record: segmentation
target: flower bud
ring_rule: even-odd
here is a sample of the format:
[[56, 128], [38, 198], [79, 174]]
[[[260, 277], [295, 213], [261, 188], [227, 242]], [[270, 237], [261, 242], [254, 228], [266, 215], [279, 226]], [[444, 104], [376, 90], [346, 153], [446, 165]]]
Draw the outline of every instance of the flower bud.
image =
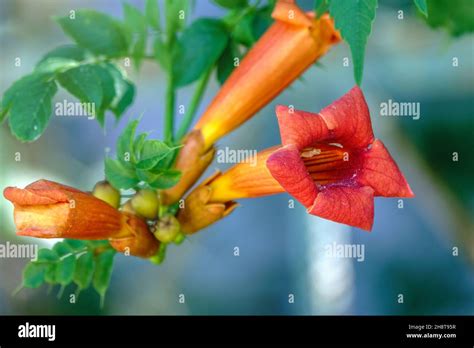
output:
[[159, 202], [157, 194], [154, 190], [145, 189], [139, 191], [131, 200], [131, 205], [134, 211], [139, 215], [147, 219], [155, 219], [158, 214]]
[[95, 197], [100, 199], [113, 207], [117, 209], [120, 204], [120, 192], [111, 185], [106, 181], [99, 181], [95, 186], [92, 193]]
[[168, 243], [172, 242], [176, 239], [180, 232], [180, 225], [177, 219], [172, 215], [168, 215], [160, 218], [152, 229], [153, 233], [157, 239], [164, 243]]

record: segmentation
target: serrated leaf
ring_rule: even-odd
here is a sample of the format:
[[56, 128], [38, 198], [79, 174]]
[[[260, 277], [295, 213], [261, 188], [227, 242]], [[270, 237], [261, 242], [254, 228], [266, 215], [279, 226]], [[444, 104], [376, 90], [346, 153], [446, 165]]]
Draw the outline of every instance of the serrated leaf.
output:
[[45, 281], [44, 277], [45, 275], [46, 265], [33, 262], [29, 262], [26, 266], [23, 271], [23, 277], [22, 286], [28, 288], [38, 288]]
[[35, 73], [60, 73], [72, 68], [77, 67], [80, 63], [73, 59], [56, 57], [52, 57], [47, 59], [40, 62], [35, 68]]
[[226, 48], [219, 59], [217, 65], [217, 79], [222, 85], [235, 68], [235, 58], [240, 60], [241, 56], [236, 43], [232, 40], [229, 40], [228, 44]]
[[357, 84], [360, 85], [362, 80], [365, 51], [366, 44], [372, 28], [372, 23], [375, 18], [377, 4], [377, 0], [339, 0], [330, 2], [329, 10], [331, 15], [334, 19], [336, 28], [340, 30], [342, 36], [349, 45], [351, 50], [354, 70], [354, 76]]
[[150, 169], [156, 166], [156, 165], [173, 151], [173, 148], [171, 148], [163, 142], [158, 140], [146, 140], [144, 143], [140, 153], [139, 161], [136, 165], [136, 169], [146, 170]]
[[145, 9], [145, 15], [149, 26], [158, 31], [160, 31], [161, 26], [160, 23], [160, 12], [157, 0], [146, 0]]
[[[125, 166], [130, 167], [135, 163], [134, 142], [135, 134], [139, 121], [135, 120], [129, 123], [122, 132], [117, 141], [117, 157], [120, 162]], [[129, 161], [126, 160], [128, 157]]]
[[214, 65], [226, 47], [228, 39], [226, 28], [222, 22], [214, 19], [198, 19], [183, 31], [182, 35], [176, 44], [173, 54], [173, 62], [172, 66], [174, 83], [178, 87], [184, 86], [195, 81], [205, 72]]
[[244, 8], [249, 5], [247, 0], [213, 0], [216, 4], [222, 7], [230, 9]]
[[139, 181], [136, 176], [135, 171], [129, 168], [122, 165], [120, 161], [109, 158], [105, 158], [105, 174], [107, 179], [111, 184], [113, 186], [118, 189], [127, 189], [135, 187]]
[[426, 19], [427, 23], [433, 28], [444, 27], [452, 36], [457, 37], [467, 33], [470, 33], [474, 32], [474, 6], [472, 0], [459, 0], [454, 2], [449, 0], [435, 0], [437, 1], [430, 0], [427, 4], [428, 17]]
[[138, 69], [145, 54], [147, 33], [147, 20], [145, 16], [136, 8], [130, 4], [124, 3], [124, 7], [125, 23], [126, 33], [129, 45], [129, 52], [133, 59], [136, 69]]
[[74, 250], [66, 243], [63, 241], [64, 242], [59, 242], [54, 245], [52, 250], [60, 257], [73, 253]]
[[127, 41], [121, 25], [113, 18], [105, 14], [87, 9], [83, 9], [75, 11], [75, 17], [71, 18], [68, 16], [57, 18], [58, 22], [66, 33], [74, 39], [77, 44], [89, 50], [97, 55], [105, 55], [109, 57], [118, 57], [126, 55], [127, 49]]
[[92, 252], [88, 252], [80, 256], [77, 260], [75, 271], [73, 276], [73, 280], [78, 286], [81, 290], [88, 288], [91, 283], [94, 272], [94, 256]]
[[167, 169], [159, 172], [155, 173], [148, 171], [137, 171], [138, 175], [142, 181], [146, 182], [150, 187], [157, 189], [167, 189], [172, 187], [176, 185], [179, 181], [181, 177], [181, 172], [177, 170], [171, 169]]
[[59, 260], [59, 255], [53, 250], [45, 248], [41, 248], [43, 249], [39, 249], [38, 254], [37, 261], [42, 262], [55, 262]]
[[46, 267], [44, 277], [44, 281], [49, 284], [57, 284], [56, 275], [56, 271], [57, 263], [49, 263], [51, 264], [47, 264]]
[[87, 242], [82, 240], [72, 239], [64, 239], [63, 243], [67, 244], [73, 251], [79, 251], [84, 249], [87, 248]]
[[56, 265], [55, 274], [55, 281], [60, 284], [64, 286], [69, 284], [73, 279], [74, 272], [76, 264], [76, 259], [75, 255], [69, 255], [63, 259]]
[[105, 65], [93, 65], [93, 69], [95, 69], [96, 76], [99, 78], [103, 97], [102, 102], [99, 109], [97, 113], [97, 119], [100, 125], [104, 128], [105, 122], [105, 118], [104, 118], [106, 110], [110, 108], [113, 101], [116, 96], [115, 81], [112, 75]]
[[135, 159], [138, 159], [142, 150], [143, 146], [148, 135], [148, 133], [140, 133], [135, 139], [133, 144], [133, 148]]
[[252, 10], [245, 14], [239, 21], [235, 26], [231, 34], [233, 39], [238, 43], [242, 44], [247, 47], [252, 46], [256, 40], [254, 33], [254, 23], [256, 16], [256, 10]]
[[113, 263], [114, 257], [116, 253], [114, 250], [107, 250], [97, 255], [96, 260], [96, 266], [95, 271], [93, 275], [93, 281], [92, 281], [94, 289], [98, 292], [101, 298], [101, 304], [103, 304], [103, 301], [110, 282], [113, 268]]
[[14, 83], [5, 93], [2, 102], [2, 114], [8, 113], [11, 132], [21, 141], [34, 141], [43, 133], [51, 117], [52, 109], [52, 99], [57, 90], [56, 84], [51, 74], [37, 74], [33, 73], [22, 78]]
[[189, 4], [189, 0], [165, 0], [165, 8], [166, 26], [166, 30], [168, 37], [172, 36], [178, 31], [182, 30], [185, 26], [187, 17], [187, 12]]
[[131, 82], [127, 80], [123, 73], [120, 71], [118, 67], [113, 64], [109, 63], [105, 63], [104, 66], [108, 70], [114, 81], [115, 97], [111, 103], [110, 108], [114, 113], [117, 119], [117, 121], [127, 108], [132, 104], [135, 94], [135, 87]]
[[58, 75], [58, 81], [67, 91], [83, 102], [91, 103], [95, 106], [96, 114], [101, 107], [104, 96], [100, 78], [97, 74], [97, 67], [91, 64], [86, 64], [66, 71]]
[[38, 63], [37, 66], [46, 60], [50, 58], [61, 58], [73, 60], [80, 62], [86, 58], [87, 52], [84, 48], [78, 46], [73, 44], [59, 46], [50, 51], [44, 55]]
[[428, 13], [426, 0], [414, 0], [414, 2], [419, 11], [426, 17], [428, 16]]

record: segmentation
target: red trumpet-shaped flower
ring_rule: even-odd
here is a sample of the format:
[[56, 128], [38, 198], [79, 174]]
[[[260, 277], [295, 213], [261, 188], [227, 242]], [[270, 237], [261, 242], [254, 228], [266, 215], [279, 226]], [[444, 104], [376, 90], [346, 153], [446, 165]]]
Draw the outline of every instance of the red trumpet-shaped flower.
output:
[[358, 87], [354, 87], [350, 92], [316, 114], [303, 111], [293, 110], [285, 106], [278, 106], [276, 110], [281, 134], [282, 145], [263, 150], [257, 154], [254, 165], [247, 163], [239, 163], [224, 173], [218, 172], [195, 189], [186, 199], [185, 208], [181, 210], [178, 216], [184, 233], [193, 233], [222, 218], [237, 207], [233, 201], [237, 199], [263, 196], [287, 191], [307, 208], [309, 213], [334, 221], [368, 230], [372, 228], [374, 213], [373, 196], [398, 197], [413, 197], [414, 195], [398, 167], [381, 141], [374, 138], [368, 108], [362, 93]]
[[276, 111], [278, 119], [283, 146], [270, 155], [266, 161], [266, 165], [271, 174], [283, 188], [306, 207], [309, 213], [334, 221], [370, 230], [373, 223], [374, 209], [373, 196], [394, 197], [413, 197], [414, 195], [399, 168], [381, 141], [374, 138], [368, 108], [362, 92], [357, 86], [352, 90], [317, 114], [290, 109], [285, 106], [278, 106]]

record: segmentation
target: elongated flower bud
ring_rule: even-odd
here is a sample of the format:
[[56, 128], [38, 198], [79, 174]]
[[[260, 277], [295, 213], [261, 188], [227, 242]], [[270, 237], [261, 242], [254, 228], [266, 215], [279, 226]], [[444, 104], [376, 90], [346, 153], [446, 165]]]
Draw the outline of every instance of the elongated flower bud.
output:
[[340, 36], [328, 14], [315, 19], [313, 14], [302, 11], [297, 5], [290, 1], [278, 1], [272, 14], [275, 21], [250, 50], [226, 81], [202, 116], [195, 125], [193, 132], [189, 135], [193, 140], [186, 139], [184, 146], [177, 158], [176, 168], [182, 171], [183, 175], [179, 183], [171, 189], [165, 192], [166, 201], [169, 205], [180, 199], [188, 189], [192, 186], [208, 166], [214, 154], [212, 147], [217, 140], [235, 129], [254, 115], [274, 98], [331, 48], [335, 44], [340, 41]]

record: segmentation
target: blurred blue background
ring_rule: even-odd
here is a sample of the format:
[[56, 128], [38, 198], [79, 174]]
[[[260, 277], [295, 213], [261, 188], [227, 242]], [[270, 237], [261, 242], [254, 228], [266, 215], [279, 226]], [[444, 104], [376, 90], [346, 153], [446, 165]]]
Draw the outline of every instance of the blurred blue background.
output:
[[[92, 290], [85, 291], [74, 305], [68, 301], [74, 287], [68, 288], [62, 299], [56, 299], [56, 290], [48, 295], [46, 287], [36, 290], [25, 289], [13, 298], [12, 293], [19, 283], [26, 259], [0, 259], [0, 314], [382, 314], [474, 314], [474, 190], [473, 186], [474, 112], [474, 59], [472, 34], [454, 40], [442, 30], [432, 30], [424, 22], [409, 1], [381, 1], [366, 53], [363, 89], [369, 105], [376, 136], [384, 141], [416, 194], [416, 198], [404, 200], [402, 209], [397, 199], [376, 198], [374, 229], [369, 233], [308, 215], [300, 204], [289, 210], [287, 194], [240, 201], [241, 207], [227, 218], [186, 240], [183, 245], [170, 247], [164, 264], [157, 266], [137, 258], [118, 256], [104, 308], [100, 310], [98, 295]], [[30, 144], [21, 144], [10, 135], [7, 123], [0, 128], [0, 187], [25, 185], [40, 178], [54, 180], [88, 191], [103, 178], [103, 159], [107, 152], [114, 153], [115, 139], [129, 119], [144, 114], [139, 131], [153, 130], [152, 136], [159, 138], [162, 132], [164, 74], [157, 65], [147, 61], [138, 74], [131, 68], [127, 71], [137, 86], [137, 98], [127, 114], [116, 126], [110, 115], [105, 133], [95, 121], [82, 118], [54, 117], [40, 140]], [[12, 82], [31, 71], [41, 55], [60, 44], [71, 42], [51, 18], [78, 8], [93, 8], [122, 18], [121, 1], [59, 0], [37, 1], [0, 0], [0, 93], [4, 92]], [[259, 150], [279, 143], [278, 125], [273, 111], [276, 104], [293, 104], [296, 108], [316, 112], [344, 94], [354, 85], [352, 66], [344, 67], [343, 60], [350, 55], [347, 44], [341, 43], [321, 59], [321, 66], [313, 66], [297, 81], [251, 120], [219, 143], [219, 147]], [[421, 102], [421, 118], [380, 117], [380, 103], [388, 101]], [[0, 198], [0, 242], [41, 243], [45, 242], [15, 236], [10, 202]], [[364, 244], [365, 260], [331, 258], [325, 255], [325, 246], [334, 242]], [[208, 1], [197, 1], [192, 16], [221, 16], [225, 12]], [[213, 77], [200, 109], [201, 113], [220, 87]], [[178, 102], [187, 105], [193, 86], [180, 90]], [[210, 166], [208, 173], [226, 167], [217, 163]], [[62, 90], [55, 100], [71, 98]], [[144, 1], [129, 1], [143, 10]], [[452, 152], [458, 152], [460, 161], [452, 162]], [[21, 67], [14, 67], [15, 57], [21, 57]], [[17, 151], [23, 156], [20, 162], [13, 160]], [[404, 11], [404, 20], [397, 19], [399, 9]], [[185, 295], [185, 304], [178, 303], [180, 293]], [[459, 66], [453, 67], [453, 57], [458, 58]], [[240, 256], [234, 256], [234, 247], [239, 247]]]

